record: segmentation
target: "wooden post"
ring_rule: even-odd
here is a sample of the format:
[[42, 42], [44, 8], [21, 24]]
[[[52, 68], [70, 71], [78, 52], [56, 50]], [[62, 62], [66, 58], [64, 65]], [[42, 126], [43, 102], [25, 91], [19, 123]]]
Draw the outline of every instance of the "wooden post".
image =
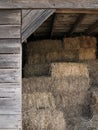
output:
[[21, 65], [21, 59], [22, 61], [21, 53], [22, 55], [21, 48], [22, 50], [21, 43], [21, 21], [21, 11], [19, 10], [1, 10], [0, 13], [0, 130], [19, 130], [22, 128], [21, 119], [21, 94], [22, 96], [21, 89], [21, 80], [22, 82], [21, 75], [21, 70], [22, 72]]

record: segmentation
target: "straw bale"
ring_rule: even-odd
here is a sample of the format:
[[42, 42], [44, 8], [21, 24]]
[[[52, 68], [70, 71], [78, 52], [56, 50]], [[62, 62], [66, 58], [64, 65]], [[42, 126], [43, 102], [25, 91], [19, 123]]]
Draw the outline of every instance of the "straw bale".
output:
[[52, 110], [56, 108], [55, 104], [55, 100], [52, 94], [53, 93], [47, 92], [48, 93], [44, 92], [34, 92], [31, 94], [23, 94], [23, 102], [24, 100], [23, 105], [23, 109], [26, 110], [32, 109], [36, 110], [41, 109], [51, 109]]
[[79, 51], [79, 59], [82, 60], [92, 60], [96, 59], [96, 49], [92, 48], [81, 48]]
[[79, 51], [77, 50], [64, 50], [62, 53], [62, 61], [78, 61], [79, 59]]
[[[76, 119], [76, 121], [75, 121], [75, 127], [74, 127], [74, 130], [97, 130], [98, 127], [98, 119], [97, 120], [96, 119], [94, 119], [94, 117], [91, 119], [89, 120], [84, 119], [83, 117], [80, 117]], [[98, 118], [98, 117], [97, 118]]]
[[73, 76], [83, 76], [88, 77], [89, 76], [87, 66], [86, 64], [78, 63], [52, 63], [51, 66], [51, 76], [54, 77], [58, 77]]
[[75, 77], [75, 76], [73, 77], [69, 76], [71, 77], [58, 78], [60, 79], [56, 78], [55, 78], [51, 88], [52, 90], [52, 92], [55, 98], [57, 109], [58, 107], [61, 111], [63, 109], [66, 116], [70, 117], [71, 116], [77, 116], [81, 114], [82, 114], [82, 106], [86, 106], [87, 100], [89, 95], [88, 90], [90, 86], [89, 85], [89, 79], [85, 77]]
[[45, 54], [49, 52], [61, 51], [62, 49], [62, 41], [60, 40], [39, 40], [41, 41], [36, 41], [28, 43], [28, 48], [27, 48], [29, 53], [32, 54], [36, 53]]
[[83, 36], [81, 37], [80, 38], [80, 47], [83, 48], [96, 48], [97, 44], [97, 39], [94, 37], [87, 36]]
[[94, 115], [98, 115], [98, 88], [93, 88], [91, 91], [92, 93], [91, 99], [92, 103], [91, 101], [91, 106], [93, 114]]
[[35, 54], [31, 55], [33, 54], [29, 54], [28, 56], [27, 63], [29, 65], [37, 64], [41, 64], [45, 63], [45, 55]]
[[50, 63], [51, 62], [56, 62], [60, 61], [58, 62], [62, 61], [62, 52], [50, 52], [46, 54], [46, 62]]
[[27, 78], [23, 78], [22, 87], [23, 85], [23, 93], [27, 93], [27, 94], [35, 92], [50, 92], [52, 81], [53, 80], [49, 77], [45, 77], [41, 76], [43, 77], [39, 77]]
[[48, 75], [49, 73], [50, 64], [37, 64], [29, 65], [27, 63], [23, 69], [23, 73], [24, 77], [28, 77], [39, 76]]
[[79, 37], [75, 37], [77, 38], [64, 38], [63, 42], [64, 50], [78, 50], [80, 47], [80, 41]]
[[[66, 130], [66, 122], [63, 116], [63, 113], [59, 111], [54, 110], [56, 111], [44, 110], [39, 110], [37, 111], [33, 111], [28, 114], [29, 116], [29, 124], [27, 124], [31, 129], [32, 130], [32, 129], [37, 130]], [[26, 130], [31, 130], [29, 129], [28, 129]]]
[[91, 60], [90, 62], [90, 60], [86, 62], [88, 67], [90, 80], [91, 87], [98, 86], [98, 60]]

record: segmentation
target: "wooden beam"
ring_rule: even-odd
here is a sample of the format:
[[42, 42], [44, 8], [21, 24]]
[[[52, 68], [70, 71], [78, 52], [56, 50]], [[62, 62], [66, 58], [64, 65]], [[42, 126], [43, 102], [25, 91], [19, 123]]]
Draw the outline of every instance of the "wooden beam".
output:
[[[40, 17], [41, 13], [44, 13], [42, 12], [46, 10], [43, 10], [45, 9], [39, 10], [35, 9], [37, 10], [32, 10], [26, 15], [25, 16], [26, 17], [22, 17], [22, 34], [32, 23], [33, 22], [39, 17]], [[22, 10], [22, 16], [24, 16], [24, 14]]]
[[33, 10], [29, 13], [31, 14], [28, 14], [26, 19], [24, 21], [23, 19], [22, 33], [22, 42], [23, 42], [34, 32], [40, 27], [42, 23], [50, 17], [55, 11], [55, 9], [44, 9], [42, 10]]
[[85, 14], [79, 14], [79, 15], [75, 22], [70, 29], [68, 33], [70, 35], [74, 32], [76, 28], [80, 25], [83, 20], [85, 16]]
[[98, 20], [93, 24], [89, 26], [89, 27], [85, 32], [86, 35], [93, 33], [96, 29], [97, 27], [98, 29]]
[[71, 14], [69, 13], [73, 14], [77, 13], [78, 14], [98, 14], [98, 10], [94, 10], [86, 9], [58, 9], [57, 8], [56, 13], [63, 14]]
[[13, 8], [17, 9], [20, 8], [18, 9], [24, 8], [22, 9], [26, 8], [39, 9], [46, 8], [50, 9], [49, 8], [53, 9], [51, 8], [56, 8], [57, 10], [57, 8], [61, 9], [59, 8], [65, 9], [63, 8], [70, 9], [95, 9], [93, 10], [98, 9], [98, 0], [39, 0], [41, 1], [37, 0], [0, 0], [0, 9], [13, 9]]
[[23, 9], [22, 12], [22, 18], [24, 18], [27, 14], [28, 16], [28, 12], [29, 13], [33, 10], [29, 9]]
[[54, 14], [52, 21], [52, 25], [51, 29], [50, 38], [52, 38], [54, 28], [56, 16], [56, 14]]

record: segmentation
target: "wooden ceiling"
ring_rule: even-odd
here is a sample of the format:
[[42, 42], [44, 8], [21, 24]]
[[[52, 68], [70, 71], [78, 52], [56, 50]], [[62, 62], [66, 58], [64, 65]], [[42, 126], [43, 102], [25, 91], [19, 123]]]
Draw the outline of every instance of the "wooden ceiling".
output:
[[58, 10], [43, 23], [36, 31], [32, 34], [33, 38], [40, 39], [55, 38], [53, 39], [57, 38], [55, 39], [63, 38], [64, 36], [68, 36], [85, 35], [96, 35], [98, 32], [98, 11], [91, 11], [87, 10], [89, 11], [81, 10], [66, 10], [62, 9], [64, 10]]

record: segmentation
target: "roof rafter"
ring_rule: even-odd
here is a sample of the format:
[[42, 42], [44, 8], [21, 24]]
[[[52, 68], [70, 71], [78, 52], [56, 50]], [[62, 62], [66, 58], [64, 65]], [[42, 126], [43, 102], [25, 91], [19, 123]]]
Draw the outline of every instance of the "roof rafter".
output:
[[71, 35], [81, 23], [85, 17], [86, 14], [79, 14], [79, 15], [75, 22], [70, 29], [68, 33], [68, 35]]
[[98, 29], [98, 19], [96, 22], [89, 26], [89, 27], [85, 32], [86, 35], [93, 33], [96, 29], [97, 27]]
[[71, 14], [69, 13], [73, 14], [77, 13], [78, 14], [98, 14], [98, 10], [93, 10], [87, 9], [89, 10], [85, 9], [58, 9], [57, 8], [56, 13], [63, 14]]
[[56, 18], [56, 14], [54, 14], [52, 21], [51, 31], [50, 34], [50, 38], [52, 38], [53, 34], [54, 27]]

